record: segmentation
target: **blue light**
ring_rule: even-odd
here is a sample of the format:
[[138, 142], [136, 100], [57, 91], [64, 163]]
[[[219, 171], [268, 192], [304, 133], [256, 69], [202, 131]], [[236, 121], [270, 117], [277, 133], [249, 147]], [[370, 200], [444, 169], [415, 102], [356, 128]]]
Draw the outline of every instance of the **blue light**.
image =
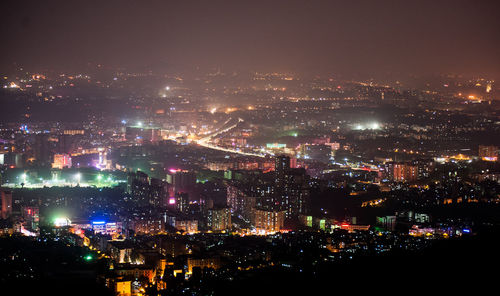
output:
[[470, 229], [463, 229], [462, 233], [463, 232], [466, 233], [470, 233]]
[[93, 221], [92, 224], [97, 225], [101, 224], [105, 224], [107, 222], [103, 221]]

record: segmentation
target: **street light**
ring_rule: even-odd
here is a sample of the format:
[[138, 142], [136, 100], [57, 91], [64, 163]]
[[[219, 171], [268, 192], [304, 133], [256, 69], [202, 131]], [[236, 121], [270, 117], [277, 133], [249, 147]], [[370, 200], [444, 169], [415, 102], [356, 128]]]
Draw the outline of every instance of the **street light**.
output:
[[81, 173], [78, 172], [75, 176], [76, 181], [77, 179], [77, 184], [79, 184], [81, 180]]

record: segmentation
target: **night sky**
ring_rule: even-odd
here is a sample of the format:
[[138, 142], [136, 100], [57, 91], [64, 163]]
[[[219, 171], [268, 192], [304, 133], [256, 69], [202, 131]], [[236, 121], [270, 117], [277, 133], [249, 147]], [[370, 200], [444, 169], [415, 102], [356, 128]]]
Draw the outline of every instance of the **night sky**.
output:
[[500, 1], [438, 1], [181, 1], [11, 1], [2, 2], [0, 12], [0, 29], [2, 41], [0, 48], [0, 67], [7, 68], [14, 63], [33, 68], [73, 70], [89, 62], [131, 68], [164, 67], [167, 72], [170, 68], [183, 69], [220, 67], [225, 70], [289, 71], [301, 73], [336, 73], [344, 75], [378, 76], [385, 73], [420, 74], [425, 75], [450, 72], [478, 75], [500, 79]]

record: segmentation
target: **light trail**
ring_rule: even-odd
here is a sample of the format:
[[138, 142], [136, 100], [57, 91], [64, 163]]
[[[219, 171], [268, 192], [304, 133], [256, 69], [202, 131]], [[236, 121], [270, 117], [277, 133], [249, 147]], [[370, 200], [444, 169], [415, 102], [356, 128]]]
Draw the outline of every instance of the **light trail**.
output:
[[[243, 155], [250, 156], [260, 157], [262, 158], [268, 156], [265, 154], [261, 154], [246, 152], [241, 151], [234, 149], [225, 148], [214, 145], [208, 143], [211, 139], [218, 135], [229, 131], [233, 129], [238, 126], [239, 122], [240, 123], [245, 121], [241, 118], [238, 118], [238, 122], [224, 129], [216, 131], [216, 132], [210, 135], [195, 141], [194, 142], [203, 147], [221, 151]], [[223, 125], [223, 126], [228, 123], [229, 123], [232, 118], [229, 118]]]

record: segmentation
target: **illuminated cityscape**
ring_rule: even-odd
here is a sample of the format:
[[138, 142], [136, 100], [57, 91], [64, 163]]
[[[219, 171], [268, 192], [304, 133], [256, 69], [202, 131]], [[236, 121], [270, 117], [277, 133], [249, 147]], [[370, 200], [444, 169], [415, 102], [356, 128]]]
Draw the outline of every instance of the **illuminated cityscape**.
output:
[[493, 286], [496, 273], [488, 270], [500, 263], [496, 242], [500, 234], [500, 72], [498, 3], [491, 1], [278, 1], [260, 1], [111, 1], [68, 4], [64, 1], [10, 3], [4, 7], [7, 13], [0, 21], [5, 43], [0, 54], [0, 284], [15, 295], [111, 295], [120, 296], [185, 295], [282, 295], [374, 292], [397, 293], [421, 287], [426, 294], [437, 283], [439, 292], [453, 292], [468, 284], [477, 293]]

